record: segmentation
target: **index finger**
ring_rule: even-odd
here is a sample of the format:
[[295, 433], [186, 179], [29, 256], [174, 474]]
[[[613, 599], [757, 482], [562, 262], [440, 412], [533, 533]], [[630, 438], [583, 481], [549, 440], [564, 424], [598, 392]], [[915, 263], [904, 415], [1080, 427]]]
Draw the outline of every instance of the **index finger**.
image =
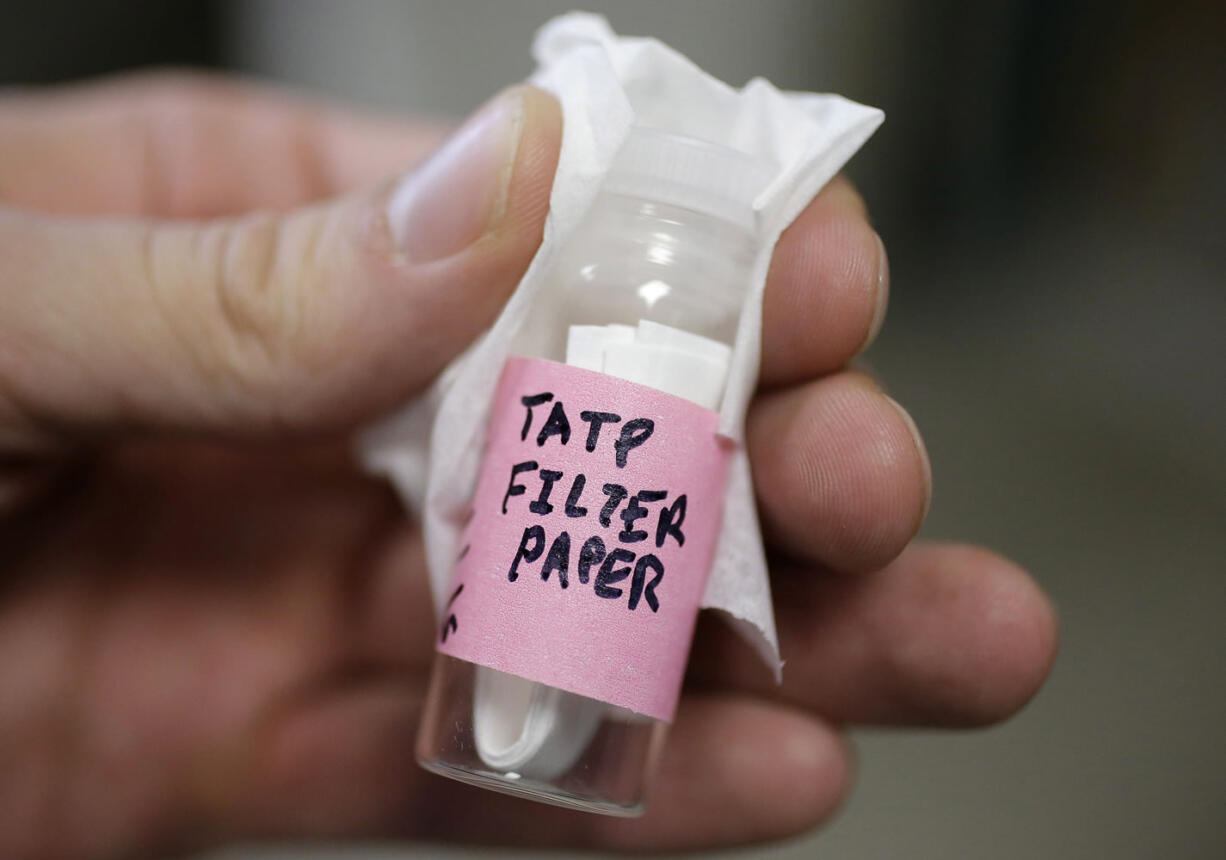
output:
[[58, 214], [201, 218], [240, 213], [259, 208], [289, 209], [311, 201], [368, 186], [414, 166], [440, 143], [448, 128], [444, 122], [402, 120], [349, 111], [271, 87], [191, 73], [140, 74], [73, 86], [7, 93], [0, 97], [0, 200], [9, 206]]

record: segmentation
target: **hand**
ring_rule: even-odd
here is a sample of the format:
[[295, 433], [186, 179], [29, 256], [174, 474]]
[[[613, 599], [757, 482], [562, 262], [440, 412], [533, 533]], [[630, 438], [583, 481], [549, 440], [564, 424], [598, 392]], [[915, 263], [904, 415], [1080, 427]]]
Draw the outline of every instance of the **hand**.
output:
[[907, 413], [847, 363], [872, 340], [886, 307], [886, 259], [855, 190], [837, 179], [806, 210], [778, 244], [767, 288], [761, 392], [750, 411], [747, 439], [776, 566], [774, 582], [786, 668], [782, 688], [720, 626], [701, 622], [689, 683], [648, 814], [635, 822], [583, 815], [481, 792], [421, 772], [411, 752], [434, 633], [419, 537], [385, 487], [355, 472], [344, 433], [410, 398], [494, 318], [539, 245], [560, 138], [560, 113], [550, 96], [522, 87], [502, 95], [407, 179], [375, 185], [420, 160], [442, 139], [439, 129], [350, 116], [291, 98], [221, 82], [181, 77], [136, 79], [0, 100], [0, 223], [0, 507], [0, 840], [0, 856], [98, 858], [186, 850], [238, 837], [376, 835], [660, 850], [730, 844], [795, 834], [829, 817], [848, 789], [851, 766], [838, 729], [847, 724], [976, 726], [1008, 717], [1037, 690], [1056, 649], [1053, 610], [1023, 571], [984, 550], [952, 545], [908, 546], [928, 507], [930, 474], [923, 446]]

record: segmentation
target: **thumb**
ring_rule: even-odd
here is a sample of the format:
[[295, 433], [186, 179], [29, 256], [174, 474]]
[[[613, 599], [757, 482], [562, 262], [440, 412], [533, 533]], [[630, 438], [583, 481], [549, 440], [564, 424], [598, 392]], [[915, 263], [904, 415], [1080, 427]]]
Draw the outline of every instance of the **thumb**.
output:
[[421, 169], [378, 192], [281, 214], [257, 213], [237, 219], [188, 224], [92, 219], [55, 219], [0, 209], [0, 452], [134, 427], [251, 435], [282, 430], [307, 433], [341, 429], [382, 412], [416, 392], [491, 322], [517, 282], [540, 244], [561, 138], [561, 114], [555, 99], [540, 90], [518, 86], [482, 107]]

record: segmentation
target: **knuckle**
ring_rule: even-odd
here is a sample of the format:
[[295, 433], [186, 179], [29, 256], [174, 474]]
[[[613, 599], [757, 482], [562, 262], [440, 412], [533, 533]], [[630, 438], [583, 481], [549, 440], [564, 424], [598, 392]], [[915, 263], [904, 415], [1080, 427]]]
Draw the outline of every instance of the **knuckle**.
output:
[[197, 227], [151, 227], [145, 246], [146, 278], [161, 322], [199, 383], [208, 388], [210, 408], [225, 416], [278, 424], [294, 421], [297, 399], [316, 389], [338, 357], [344, 325], [344, 309], [336, 310], [335, 269], [324, 262], [330, 255], [322, 244], [328, 236], [319, 214], [309, 211], [282, 216], [260, 213]]
[[245, 410], [251, 401], [275, 389], [276, 378], [284, 373], [286, 341], [293, 328], [296, 311], [294, 293], [286, 288], [279, 269], [280, 227], [272, 216], [254, 215], [239, 220], [218, 222], [197, 228], [149, 227], [143, 246], [145, 277], [155, 307], [165, 328], [197, 380], [211, 392], [211, 400], [221, 405], [222, 411]]
[[225, 353], [231, 373], [246, 383], [263, 383], [268, 377], [284, 373], [292, 363], [302, 312], [298, 290], [294, 289], [292, 280], [284, 277], [282, 261], [285, 228], [280, 220], [268, 214], [258, 214], [224, 224], [218, 237], [211, 289], [223, 334], [219, 341], [229, 346]]

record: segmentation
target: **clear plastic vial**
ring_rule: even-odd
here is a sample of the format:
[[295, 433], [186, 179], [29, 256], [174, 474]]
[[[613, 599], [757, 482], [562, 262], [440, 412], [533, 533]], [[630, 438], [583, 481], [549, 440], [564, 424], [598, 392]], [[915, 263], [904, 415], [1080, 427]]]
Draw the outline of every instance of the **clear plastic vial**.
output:
[[[721, 145], [636, 126], [615, 160], [603, 190], [571, 240], [561, 249], [543, 287], [540, 308], [526, 324], [511, 352], [518, 355], [584, 366], [665, 391], [717, 411], [721, 402], [732, 343], [748, 288], [758, 244], [752, 202], [773, 176], [773, 166]], [[616, 815], [639, 815], [668, 724], [609, 704], [439, 653], [435, 661], [417, 746], [417, 758], [427, 770], [484, 787], [568, 807]], [[636, 337], [668, 346], [620, 350], [617, 367], [600, 363], [601, 348], [608, 340], [633, 342]]]

